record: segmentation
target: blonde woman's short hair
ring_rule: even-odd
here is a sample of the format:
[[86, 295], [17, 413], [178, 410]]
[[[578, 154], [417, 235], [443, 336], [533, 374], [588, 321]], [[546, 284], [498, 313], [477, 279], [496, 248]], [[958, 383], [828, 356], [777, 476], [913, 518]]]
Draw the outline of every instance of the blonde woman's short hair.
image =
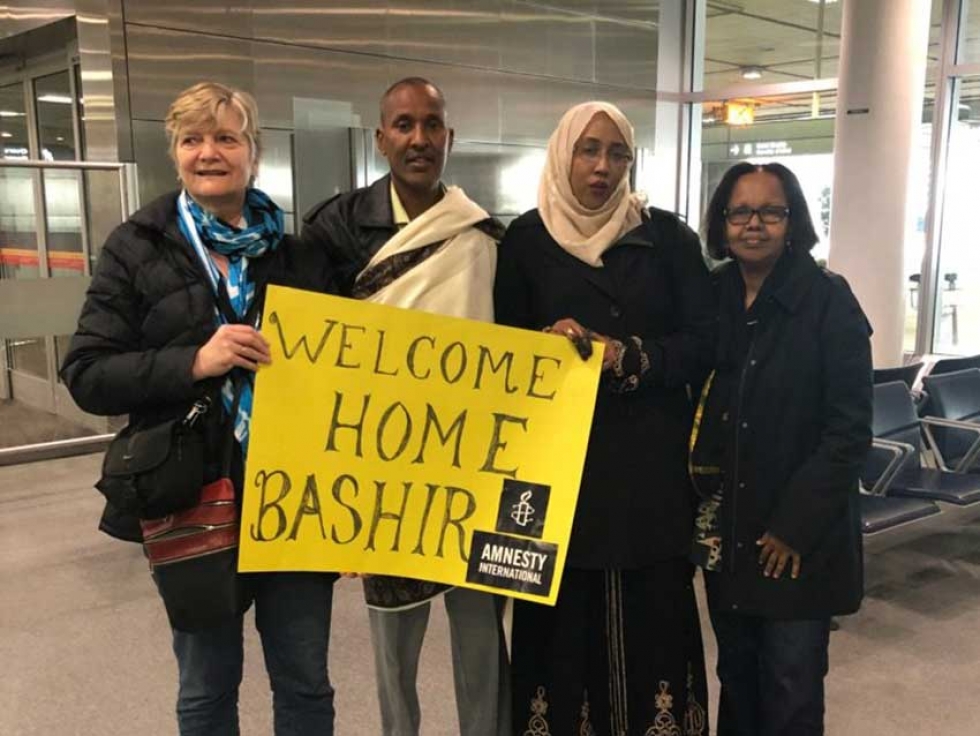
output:
[[216, 125], [223, 108], [228, 107], [237, 111], [242, 120], [241, 133], [247, 138], [250, 148], [253, 167], [257, 164], [261, 154], [260, 135], [258, 127], [258, 112], [256, 102], [250, 94], [241, 90], [215, 82], [200, 82], [181, 92], [171, 104], [165, 119], [165, 126], [171, 158], [176, 161], [176, 151], [180, 132], [189, 127], [206, 129]]

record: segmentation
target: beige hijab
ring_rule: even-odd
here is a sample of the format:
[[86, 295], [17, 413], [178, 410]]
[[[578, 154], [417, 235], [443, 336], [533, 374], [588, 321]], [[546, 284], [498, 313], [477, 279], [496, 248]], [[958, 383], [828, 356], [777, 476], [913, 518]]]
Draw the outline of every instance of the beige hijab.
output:
[[602, 254], [624, 234], [642, 222], [641, 210], [646, 200], [643, 196], [631, 193], [628, 172], [603, 206], [595, 210], [584, 207], [575, 197], [569, 180], [575, 143], [596, 114], [605, 113], [614, 121], [630, 150], [634, 150], [634, 135], [632, 126], [622, 112], [609, 102], [593, 101], [574, 106], [565, 113], [549, 141], [545, 168], [540, 181], [538, 196], [538, 209], [548, 231], [558, 244], [572, 255], [593, 266], [602, 266]]

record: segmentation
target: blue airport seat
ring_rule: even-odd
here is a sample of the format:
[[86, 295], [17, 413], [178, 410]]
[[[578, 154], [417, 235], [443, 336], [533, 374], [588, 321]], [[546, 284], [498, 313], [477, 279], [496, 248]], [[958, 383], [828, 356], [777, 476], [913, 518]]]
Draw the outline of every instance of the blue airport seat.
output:
[[873, 370], [873, 381], [875, 385], [880, 384], [901, 381], [905, 383], [910, 390], [914, 388], [919, 374], [923, 367], [924, 363], [920, 362], [903, 366], [889, 368], [877, 369]]
[[941, 468], [959, 473], [980, 471], [980, 373], [980, 367], [936, 375], [931, 374], [923, 380], [930, 397], [929, 415], [922, 419], [927, 441]]
[[862, 490], [861, 497], [861, 524], [863, 534], [873, 534], [940, 513], [940, 508], [935, 502], [927, 499], [908, 498], [886, 495], [894, 478], [910, 460], [915, 451], [910, 444], [875, 438], [861, 477]]
[[[891, 426], [904, 425], [907, 418], [904, 412], [896, 412], [894, 406], [886, 401], [879, 403], [876, 385], [873, 429], [875, 438], [861, 475], [861, 518], [862, 532], [869, 535], [881, 532], [940, 513], [939, 505], [930, 499], [908, 498], [889, 495], [888, 491], [895, 477], [913, 460], [916, 450], [912, 444], [878, 436]], [[903, 381], [898, 380], [886, 385], [899, 386], [911, 402], [909, 389]]]
[[980, 368], [980, 355], [966, 357], [948, 358], [941, 359], [936, 362], [929, 371], [929, 376], [935, 376], [975, 368]]
[[889, 368], [875, 369], [873, 373], [873, 381], [874, 385], [899, 381], [903, 381], [911, 391], [915, 407], [921, 416], [927, 407], [928, 399], [928, 394], [920, 388], [916, 388], [918, 378], [923, 369], [924, 363], [919, 362], [903, 366]]
[[980, 475], [961, 474], [921, 466], [922, 434], [920, 428], [927, 422], [917, 416], [908, 388], [902, 381], [874, 386], [874, 409], [873, 432], [875, 437], [874, 449], [865, 468], [864, 483], [868, 484], [869, 474], [877, 479], [883, 471], [881, 453], [890, 447], [904, 448], [905, 454], [900, 467], [892, 468], [882, 487], [878, 487], [878, 493], [889, 496], [942, 502], [960, 506], [965, 506], [980, 502]]
[[869, 535], [888, 530], [897, 526], [916, 521], [940, 513], [940, 508], [935, 502], [920, 499], [872, 495], [864, 492], [861, 497], [861, 518], [862, 532]]

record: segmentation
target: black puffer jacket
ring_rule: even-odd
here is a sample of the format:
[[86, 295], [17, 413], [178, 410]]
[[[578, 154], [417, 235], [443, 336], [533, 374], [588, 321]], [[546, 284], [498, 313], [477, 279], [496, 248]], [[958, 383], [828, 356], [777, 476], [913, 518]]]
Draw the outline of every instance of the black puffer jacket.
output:
[[[179, 232], [175, 191], [149, 203], [111, 233], [103, 248], [60, 375], [78, 405], [87, 412], [102, 415], [129, 414], [131, 422], [183, 415], [197, 397], [218, 392], [223, 378], [195, 382], [190, 373], [197, 350], [216, 332], [214, 295], [207, 276], [192, 247]], [[325, 260], [320, 251], [304, 247], [297, 239], [287, 236], [274, 253], [250, 262], [249, 272], [256, 285], [256, 303], [261, 307], [268, 282], [316, 290], [328, 290], [329, 282]], [[115, 537], [140, 542], [138, 520], [107, 505], [100, 528]], [[211, 412], [208, 430], [212, 437], [219, 437], [222, 427], [222, 412]], [[211, 476], [217, 471], [217, 448], [211, 460]], [[219, 439], [208, 446], [221, 448]]]

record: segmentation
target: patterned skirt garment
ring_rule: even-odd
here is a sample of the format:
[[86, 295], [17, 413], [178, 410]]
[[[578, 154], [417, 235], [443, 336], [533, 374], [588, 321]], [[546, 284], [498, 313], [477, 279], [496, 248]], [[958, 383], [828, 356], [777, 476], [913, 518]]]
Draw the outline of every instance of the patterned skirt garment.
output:
[[586, 570], [566, 568], [556, 607], [514, 600], [512, 667], [514, 736], [708, 736], [707, 691], [702, 641], [690, 563], [680, 558], [633, 570]]

